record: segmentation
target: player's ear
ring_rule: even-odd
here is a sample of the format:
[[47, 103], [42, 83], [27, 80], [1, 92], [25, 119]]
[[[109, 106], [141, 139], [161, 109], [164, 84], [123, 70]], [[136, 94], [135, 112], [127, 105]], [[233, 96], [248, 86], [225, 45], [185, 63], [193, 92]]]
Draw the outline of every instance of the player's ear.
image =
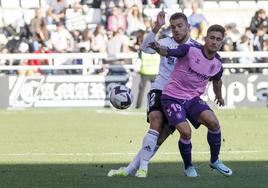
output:
[[191, 24], [187, 23], [187, 27], [190, 31], [190, 25]]

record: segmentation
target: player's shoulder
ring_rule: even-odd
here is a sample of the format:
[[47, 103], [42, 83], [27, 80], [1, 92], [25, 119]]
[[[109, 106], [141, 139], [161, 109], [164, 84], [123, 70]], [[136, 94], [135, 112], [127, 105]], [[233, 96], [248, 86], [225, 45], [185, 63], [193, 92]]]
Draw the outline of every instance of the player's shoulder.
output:
[[200, 47], [202, 47], [202, 44], [195, 40], [191, 38], [189, 38], [187, 42], [189, 44], [193, 46]]
[[159, 40], [160, 45], [163, 45], [168, 46], [173, 44], [173, 40], [172, 37], [168, 36], [165, 37], [160, 39]]
[[216, 59], [222, 63], [222, 59], [219, 53], [216, 53], [215, 56]]

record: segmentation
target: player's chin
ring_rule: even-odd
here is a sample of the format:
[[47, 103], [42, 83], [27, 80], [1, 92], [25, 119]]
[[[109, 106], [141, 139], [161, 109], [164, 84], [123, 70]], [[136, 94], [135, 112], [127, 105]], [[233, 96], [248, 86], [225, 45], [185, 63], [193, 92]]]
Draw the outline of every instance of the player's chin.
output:
[[173, 36], [176, 41], [179, 42], [183, 40], [184, 38], [184, 36], [178, 34]]
[[219, 48], [212, 46], [214, 47], [210, 47], [209, 50], [210, 51], [214, 53], [216, 53], [219, 49]]

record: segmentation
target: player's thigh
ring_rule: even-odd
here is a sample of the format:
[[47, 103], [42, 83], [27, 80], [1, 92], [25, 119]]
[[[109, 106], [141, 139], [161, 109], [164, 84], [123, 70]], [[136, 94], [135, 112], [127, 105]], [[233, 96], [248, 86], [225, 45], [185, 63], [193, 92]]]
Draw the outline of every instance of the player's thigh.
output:
[[150, 128], [158, 131], [159, 132], [162, 130], [164, 122], [166, 122], [166, 119], [162, 110], [161, 105], [161, 94], [162, 94], [161, 90], [152, 90], [148, 93], [147, 98], [147, 120], [150, 124]]
[[151, 111], [149, 114], [149, 118], [150, 128], [158, 131], [159, 133], [162, 130], [163, 126], [163, 118], [164, 120], [163, 113], [160, 111]]
[[169, 125], [175, 127], [180, 133], [183, 137], [190, 137], [191, 135], [191, 129], [186, 119], [186, 113], [184, 105], [184, 101], [168, 99], [164, 99], [160, 102], [162, 102], [162, 107], [166, 117]]
[[207, 111], [207, 110], [212, 111], [205, 101], [203, 101], [200, 97], [196, 97], [186, 102], [185, 108], [186, 110], [187, 118], [196, 129], [200, 128], [198, 127], [203, 123], [200, 120], [200, 116], [202, 112]]
[[218, 119], [213, 111], [209, 110], [206, 110], [202, 112], [201, 113], [199, 117], [199, 120], [198, 121], [202, 124], [206, 126], [207, 128], [212, 129], [218, 129], [220, 127]]

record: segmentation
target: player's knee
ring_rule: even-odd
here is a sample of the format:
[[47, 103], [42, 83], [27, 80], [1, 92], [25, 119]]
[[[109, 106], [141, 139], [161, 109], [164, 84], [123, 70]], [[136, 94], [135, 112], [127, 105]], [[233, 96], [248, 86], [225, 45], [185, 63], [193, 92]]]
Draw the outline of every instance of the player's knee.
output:
[[186, 126], [184, 127], [179, 130], [181, 138], [186, 139], [191, 139], [191, 128], [188, 126]]
[[162, 129], [163, 123], [163, 117], [161, 113], [151, 113], [149, 116], [150, 124], [150, 128], [158, 131], [159, 133]]
[[213, 119], [215, 120], [210, 121], [209, 126], [208, 128], [212, 130], [216, 130], [220, 128], [220, 127], [219, 123], [217, 119]]
[[181, 138], [188, 140], [191, 139], [191, 130], [184, 130], [186, 131], [182, 131], [180, 134]]

